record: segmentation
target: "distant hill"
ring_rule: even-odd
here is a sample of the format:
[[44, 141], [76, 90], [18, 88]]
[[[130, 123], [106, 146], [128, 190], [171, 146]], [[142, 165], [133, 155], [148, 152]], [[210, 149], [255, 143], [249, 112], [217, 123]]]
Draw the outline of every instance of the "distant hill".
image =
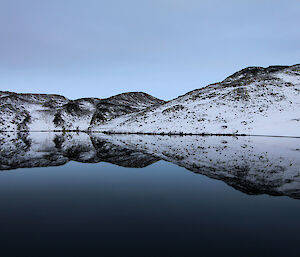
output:
[[33, 94], [21, 94], [9, 92], [0, 92], [0, 130], [4, 131], [39, 130], [94, 130], [113, 133], [152, 133], [235, 134], [295, 136], [300, 136], [300, 64], [291, 66], [271, 66], [267, 68], [257, 67], [249, 67], [233, 74], [221, 82], [209, 85], [203, 88], [194, 90], [168, 102], [161, 100], [142, 92], [133, 92], [120, 94], [106, 99], [92, 98], [86, 98], [71, 100], [59, 95]]
[[70, 100], [60, 95], [34, 94], [21, 94], [10, 92], [0, 92], [0, 130], [5, 131], [22, 131], [26, 130], [30, 131], [67, 130], [87, 130], [92, 125], [102, 123], [123, 115], [141, 111], [151, 107], [165, 103], [166, 102], [141, 92], [131, 92], [117, 95], [106, 99], [92, 98], [83, 98], [75, 100]]

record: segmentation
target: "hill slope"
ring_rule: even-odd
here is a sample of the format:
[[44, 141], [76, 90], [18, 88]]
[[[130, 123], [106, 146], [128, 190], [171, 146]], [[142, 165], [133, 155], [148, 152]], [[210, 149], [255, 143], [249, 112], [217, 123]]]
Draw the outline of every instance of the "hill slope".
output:
[[145, 93], [137, 92], [133, 92], [121, 94], [106, 99], [92, 98], [83, 98], [75, 100], [70, 100], [62, 96], [57, 95], [37, 94], [21, 94], [10, 92], [0, 92], [0, 131], [17, 131], [28, 130], [32, 131], [55, 130], [71, 129], [86, 130], [95, 122], [103, 121], [107, 121], [111, 119], [122, 115], [140, 111], [155, 105], [164, 103], [164, 101], [151, 96]]
[[242, 70], [230, 76], [220, 83], [213, 84], [203, 88], [192, 91], [171, 101], [159, 106], [133, 114], [119, 117], [109, 122], [98, 124], [93, 124], [93, 129], [102, 131], [117, 132], [166, 133], [195, 133], [234, 134], [238, 133], [268, 135], [296, 136], [300, 136], [300, 65], [292, 66], [271, 66], [267, 68], [257, 67], [250, 67]]
[[0, 93], [0, 131], [18, 131], [27, 130], [31, 131], [56, 130], [88, 130], [125, 133], [169, 133], [248, 134], [294, 136], [300, 136], [300, 65], [292, 66], [271, 66], [267, 68], [257, 67], [249, 67], [234, 74], [219, 83], [212, 84], [206, 87], [192, 91], [169, 102], [161, 100], [142, 92], [133, 92], [120, 94], [106, 99], [92, 98], [83, 98], [75, 100], [70, 100], [60, 95], [32, 94], [19, 94], [5, 91]]

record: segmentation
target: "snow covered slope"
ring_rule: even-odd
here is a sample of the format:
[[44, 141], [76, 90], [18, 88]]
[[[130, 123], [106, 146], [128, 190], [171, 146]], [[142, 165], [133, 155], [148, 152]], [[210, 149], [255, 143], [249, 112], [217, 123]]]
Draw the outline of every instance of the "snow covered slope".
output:
[[223, 81], [203, 88], [192, 91], [169, 102], [163, 101], [142, 92], [123, 93], [106, 99], [92, 98], [86, 98], [71, 100], [59, 95], [31, 94], [19, 94], [8, 92], [0, 92], [0, 131], [21, 131], [27, 130], [31, 131], [56, 130], [83, 130], [128, 133], [169, 133], [222, 134], [273, 135], [282, 136], [300, 136], [300, 65], [289, 66], [251, 67], [242, 70], [230, 76]]
[[183, 133], [246, 134], [293, 136], [300, 136], [300, 65], [292, 66], [271, 66], [267, 68], [257, 67], [250, 67], [242, 70], [225, 79], [224, 81], [199, 89], [190, 92], [162, 105], [136, 113], [120, 117], [108, 122], [103, 122], [93, 123], [93, 130], [114, 132], [169, 133]]
[[62, 96], [57, 95], [35, 94], [20, 94], [9, 92], [0, 92], [0, 131], [25, 131], [23, 130], [36, 131], [63, 130], [86, 130], [95, 122], [100, 121], [105, 121], [129, 113], [138, 112], [154, 105], [165, 103], [163, 101], [144, 93], [138, 92], [134, 92], [122, 94], [105, 99], [91, 98], [83, 98], [75, 100], [70, 100]]

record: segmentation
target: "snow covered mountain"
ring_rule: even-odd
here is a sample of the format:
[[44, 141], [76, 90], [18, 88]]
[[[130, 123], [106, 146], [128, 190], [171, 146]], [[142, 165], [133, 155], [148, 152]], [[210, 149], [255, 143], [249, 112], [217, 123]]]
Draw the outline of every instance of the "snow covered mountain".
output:
[[[20, 133], [0, 133], [0, 170], [9, 170], [19, 168], [42, 167], [63, 165], [70, 161], [90, 163], [106, 162], [125, 167], [143, 168], [160, 160], [170, 162], [183, 167], [195, 173], [207, 176], [214, 179], [220, 180], [232, 187], [247, 194], [267, 194], [277, 196], [285, 195], [290, 197], [300, 199], [300, 139], [288, 138], [256, 137], [242, 137], [190, 136], [183, 137], [179, 136], [122, 135], [105, 135], [101, 133], [44, 133], [40, 132]], [[198, 175], [196, 179], [202, 179]]]
[[93, 123], [103, 122], [122, 115], [140, 111], [155, 105], [164, 103], [164, 101], [151, 96], [145, 93], [137, 92], [126, 93], [114, 96], [106, 99], [92, 98], [83, 98], [75, 100], [70, 100], [60, 95], [32, 94], [21, 94], [9, 92], [0, 92], [0, 131], [22, 131], [26, 130], [31, 131], [66, 130], [87, 130]]
[[163, 133], [178, 134], [182, 133], [203, 134], [234, 134], [292, 136], [300, 136], [300, 64], [292, 66], [249, 67], [230, 76], [221, 82], [209, 85], [203, 88], [192, 91], [171, 101], [166, 102], [141, 92], [124, 93], [106, 99], [92, 98], [86, 98], [71, 100], [59, 95], [29, 94], [20, 94], [8, 92], [0, 92], [0, 131], [11, 131], [80, 130], [99, 131], [113, 133]]
[[242, 70], [230, 76], [220, 83], [213, 84], [203, 88], [195, 90], [159, 106], [136, 113], [119, 117], [109, 122], [100, 122], [92, 125], [94, 130], [114, 132], [159, 133], [168, 133], [243, 134], [273, 135], [290, 136], [300, 136], [300, 65], [292, 66], [271, 66], [267, 68], [257, 67], [250, 67]]

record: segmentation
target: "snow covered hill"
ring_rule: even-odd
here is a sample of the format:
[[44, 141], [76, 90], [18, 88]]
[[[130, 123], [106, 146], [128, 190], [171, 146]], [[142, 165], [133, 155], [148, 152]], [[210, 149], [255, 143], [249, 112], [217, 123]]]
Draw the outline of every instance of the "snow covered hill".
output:
[[106, 99], [92, 98], [83, 98], [75, 100], [70, 100], [62, 96], [57, 95], [35, 94], [20, 94], [9, 92], [0, 92], [0, 131], [25, 131], [23, 130], [36, 131], [63, 130], [87, 130], [92, 124], [101, 120], [102, 122], [122, 115], [140, 111], [155, 105], [164, 103], [164, 101], [151, 96], [145, 93], [139, 92], [133, 92], [117, 95]]
[[10, 131], [81, 130], [98, 131], [114, 133], [161, 133], [225, 134], [269, 135], [286, 136], [300, 136], [300, 64], [292, 66], [271, 66], [267, 68], [257, 67], [246, 68], [230, 76], [221, 82], [209, 85], [203, 88], [192, 91], [169, 102], [161, 100], [142, 92], [123, 93], [106, 99], [92, 98], [86, 98], [71, 100], [59, 95], [31, 94], [20, 94], [8, 92], [0, 92], [0, 131]]
[[108, 122], [103, 122], [93, 123], [93, 130], [113, 132], [168, 133], [181, 133], [246, 134], [291, 136], [300, 136], [300, 65], [292, 66], [271, 66], [267, 68], [257, 67], [250, 67], [242, 70], [232, 75], [221, 82], [207, 86], [207, 87], [195, 90], [157, 107], [144, 110], [138, 113], [122, 116]]

